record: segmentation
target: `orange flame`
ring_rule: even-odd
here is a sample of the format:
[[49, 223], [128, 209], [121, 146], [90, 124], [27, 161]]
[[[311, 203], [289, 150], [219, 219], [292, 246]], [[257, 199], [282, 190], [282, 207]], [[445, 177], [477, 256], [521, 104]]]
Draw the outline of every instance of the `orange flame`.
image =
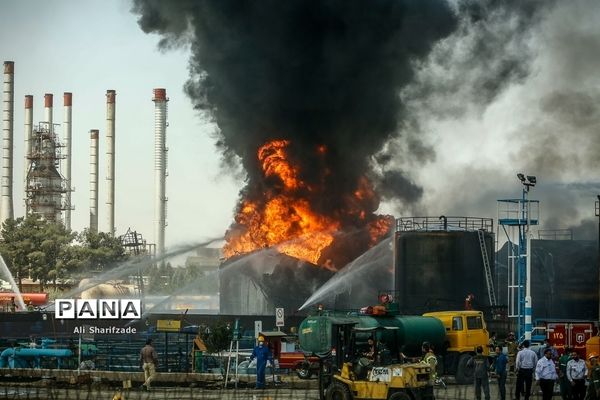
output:
[[286, 189], [295, 189], [301, 186], [302, 182], [297, 179], [298, 169], [290, 165], [287, 159], [287, 153], [284, 149], [291, 143], [287, 140], [275, 140], [259, 148], [258, 153], [258, 158], [262, 165], [265, 176], [278, 176], [284, 185]]
[[241, 208], [240, 212], [236, 217], [236, 222], [247, 229], [242, 234], [229, 238], [224, 250], [225, 258], [267, 247], [275, 246], [279, 252], [316, 264], [320, 258], [322, 250], [331, 244], [334, 238], [334, 233], [339, 227], [339, 223], [331, 219], [313, 212], [308, 202], [304, 199], [296, 199], [283, 195], [268, 200], [262, 208], [253, 203], [246, 201]]
[[[290, 163], [287, 149], [290, 144], [289, 140], [275, 140], [267, 143], [258, 149], [257, 157], [260, 162], [265, 177], [276, 177], [282, 182], [283, 188], [265, 191], [261, 200], [243, 199], [235, 219], [236, 225], [227, 234], [227, 242], [223, 250], [226, 258], [264, 248], [275, 247], [279, 252], [317, 264], [324, 250], [334, 242], [334, 233], [341, 228], [341, 223], [333, 217], [319, 214], [313, 210], [309, 201], [300, 193], [315, 190], [313, 186], [305, 184], [300, 178], [300, 169]], [[365, 210], [365, 206], [372, 204], [376, 196], [369, 181], [365, 177], [359, 182], [349, 209], [347, 213], [365, 221], [367, 213], [371, 214], [371, 209]], [[371, 240], [369, 247], [376, 243], [392, 227], [387, 217], [378, 217], [367, 225]], [[327, 150], [325, 146], [320, 146], [316, 148], [317, 154], [324, 155]]]

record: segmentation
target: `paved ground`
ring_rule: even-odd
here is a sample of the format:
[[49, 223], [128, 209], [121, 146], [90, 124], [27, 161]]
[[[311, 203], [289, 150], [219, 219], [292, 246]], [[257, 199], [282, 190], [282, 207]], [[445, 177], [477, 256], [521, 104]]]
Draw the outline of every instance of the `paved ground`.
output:
[[[310, 387], [286, 387], [270, 388], [265, 390], [243, 389], [211, 389], [172, 387], [158, 387], [149, 392], [134, 390], [122, 392], [122, 398], [129, 400], [163, 399], [168, 400], [217, 399], [234, 400], [318, 400], [316, 381], [312, 380]], [[13, 384], [4, 381], [0, 386], [0, 399], [29, 399], [33, 400], [50, 399], [62, 400], [81, 399], [111, 399], [118, 400], [118, 397], [114, 397], [119, 390], [106, 387], [102, 388], [74, 387], [63, 388], [49, 387], [35, 387], [30, 384]], [[475, 399], [474, 385], [455, 385], [449, 384], [444, 388], [436, 388], [436, 399], [443, 400], [468, 400]], [[496, 381], [492, 380], [490, 384], [491, 400], [499, 400], [498, 390]], [[507, 383], [507, 400], [514, 399], [514, 380], [510, 379]], [[535, 384], [532, 399], [541, 399], [541, 394], [537, 393], [539, 388]], [[560, 399], [557, 392], [555, 399]]]

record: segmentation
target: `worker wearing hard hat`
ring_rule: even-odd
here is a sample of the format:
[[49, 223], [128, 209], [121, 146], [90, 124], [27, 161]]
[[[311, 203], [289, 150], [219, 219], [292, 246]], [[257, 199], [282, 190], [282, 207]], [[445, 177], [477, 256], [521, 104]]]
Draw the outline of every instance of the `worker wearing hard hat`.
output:
[[590, 363], [591, 367], [591, 372], [589, 384], [587, 390], [585, 397], [586, 400], [596, 400], [600, 399], [600, 366], [598, 362], [598, 353], [593, 352], [588, 355], [588, 359]]
[[255, 357], [257, 361], [256, 371], [257, 376], [256, 385], [256, 389], [261, 389], [265, 388], [265, 376], [267, 361], [273, 362], [272, 354], [269, 349], [265, 344], [265, 339], [262, 335], [258, 337], [258, 343], [253, 350], [252, 354], [250, 358], [251, 362]]

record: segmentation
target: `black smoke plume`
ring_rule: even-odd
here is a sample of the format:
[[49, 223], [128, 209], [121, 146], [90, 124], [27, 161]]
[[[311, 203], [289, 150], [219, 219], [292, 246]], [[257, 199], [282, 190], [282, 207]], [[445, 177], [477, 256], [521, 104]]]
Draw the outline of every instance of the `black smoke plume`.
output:
[[[354, 192], [361, 177], [370, 175], [370, 157], [400, 130], [404, 116], [399, 91], [414, 78], [413, 65], [427, 56], [435, 43], [453, 32], [457, 24], [456, 13], [444, 0], [401, 1], [357, 1], [339, 0], [325, 1], [285, 0], [241, 1], [237, 0], [181, 1], [135, 0], [133, 11], [140, 15], [139, 24], [144, 31], [162, 33], [161, 47], [190, 43], [192, 52], [190, 64], [191, 76], [186, 85], [186, 91], [197, 109], [211, 113], [220, 130], [218, 146], [227, 160], [241, 159], [249, 180], [243, 195], [251, 198], [260, 197], [265, 190], [274, 190], [275, 183], [264, 179], [256, 157], [257, 148], [274, 139], [290, 139], [289, 155], [300, 167], [300, 178], [313, 188], [304, 196], [312, 197], [316, 211], [329, 215], [343, 214], [343, 199]], [[410, 183], [409, 192], [404, 196], [408, 202], [419, 198], [421, 190], [395, 171], [384, 183]], [[328, 149], [324, 158], [315, 149], [323, 144]]]
[[[427, 114], [453, 113], [463, 105], [452, 106], [452, 93], [467, 93], [480, 104], [488, 104], [510, 84], [527, 76], [529, 53], [524, 39], [531, 24], [539, 15], [541, 1], [405, 0], [339, 0], [319, 1], [297, 0], [216, 0], [184, 1], [134, 0], [133, 12], [139, 15], [139, 24], [144, 31], [161, 34], [161, 48], [183, 45], [191, 48], [190, 77], [184, 88], [197, 109], [210, 115], [219, 127], [217, 145], [226, 163], [235, 165], [240, 159], [248, 178], [240, 197], [259, 203], [266, 193], [282, 190], [280, 182], [264, 177], [256, 155], [259, 147], [275, 139], [290, 139], [289, 157], [299, 168], [300, 179], [307, 184], [297, 194], [308, 199], [315, 212], [341, 219], [343, 229], [350, 230], [366, 222], [347, 212], [357, 204], [354, 195], [363, 177], [369, 177], [378, 194], [362, 205], [371, 220], [381, 198], [404, 204], [418, 204], [424, 190], [414, 179], [414, 172], [422, 165], [435, 159], [434, 148], [422, 135], [421, 122]], [[429, 74], [427, 66], [443, 65], [436, 72], [450, 71], [448, 76]], [[435, 100], [450, 97], [441, 107]], [[324, 155], [316, 150], [321, 146], [327, 149]]]

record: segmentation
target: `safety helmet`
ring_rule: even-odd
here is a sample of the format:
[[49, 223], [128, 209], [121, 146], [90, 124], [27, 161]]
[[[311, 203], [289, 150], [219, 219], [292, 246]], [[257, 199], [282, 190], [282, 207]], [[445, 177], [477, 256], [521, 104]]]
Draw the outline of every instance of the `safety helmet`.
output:
[[588, 356], [588, 360], [591, 360], [593, 358], [597, 358], [599, 357], [598, 353], [594, 352], [591, 352]]
[[265, 340], [264, 335], [263, 337], [262, 335], [258, 337], [258, 341], [260, 342], [264, 342]]

